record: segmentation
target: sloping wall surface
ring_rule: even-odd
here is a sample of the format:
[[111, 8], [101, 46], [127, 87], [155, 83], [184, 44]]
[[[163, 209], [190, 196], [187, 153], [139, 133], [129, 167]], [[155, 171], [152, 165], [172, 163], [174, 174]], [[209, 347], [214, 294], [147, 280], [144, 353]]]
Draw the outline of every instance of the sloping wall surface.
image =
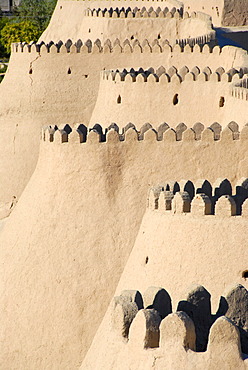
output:
[[82, 122], [88, 126], [97, 97], [101, 70], [106, 69], [123, 67], [128, 68], [159, 68], [162, 64], [167, 68], [174, 65], [179, 69], [185, 65], [191, 69], [195, 67], [204, 68], [208, 65], [213, 71], [221, 66], [227, 71], [233, 66], [237, 68], [243, 65], [246, 54], [235, 47], [226, 47], [221, 51], [215, 48], [215, 53], [211, 53], [208, 45], [200, 52], [199, 46], [195, 45], [193, 53], [186, 48], [183, 54], [178, 44], [173, 50], [167, 44], [163, 47], [158, 44], [151, 46], [145, 44], [143, 48], [138, 45], [125, 46], [114, 44], [113, 40], [111, 44], [97, 46], [94, 42], [79, 46], [79, 53], [74, 45], [68, 44], [68, 50], [64, 45], [56, 46], [52, 44], [48, 46], [18, 46], [14, 48], [7, 73], [0, 87], [1, 96], [0, 107], [1, 114], [0, 119], [1, 128], [0, 143], [0, 202], [9, 202], [14, 196], [19, 197], [27, 183], [36, 165], [39, 147], [39, 137], [41, 125], [58, 124], [73, 122]]
[[[247, 291], [243, 286], [247, 286], [246, 276], [247, 270], [247, 223], [248, 211], [247, 192], [247, 180], [243, 179], [237, 183], [236, 189], [232, 189], [227, 179], [218, 179], [212, 184], [205, 180], [200, 180], [195, 183], [196, 187], [185, 180], [176, 182], [165, 181], [162, 186], [152, 188], [148, 201], [148, 209], [145, 214], [134, 246], [117, 288], [115, 297], [111, 303], [82, 365], [81, 369], [101, 369], [126, 368], [127, 364], [123, 360], [125, 355], [133, 369], [138, 369], [142, 366], [158, 369], [188, 369], [215, 368], [221, 359], [223, 369], [234, 368], [245, 369], [248, 363], [243, 363], [235, 331], [229, 336], [222, 327], [219, 338], [214, 343], [220, 348], [216, 353], [212, 353], [212, 337], [217, 318], [225, 314], [239, 327], [243, 353], [247, 353]], [[172, 311], [185, 311], [194, 322], [195, 330], [183, 329], [181, 325], [176, 326], [177, 317], [180, 313], [170, 315]], [[244, 195], [241, 215], [237, 216], [234, 208], [238, 203], [238, 199]], [[230, 350], [222, 357], [229, 339], [236, 344], [236, 349]], [[164, 329], [170, 320], [174, 326], [174, 334]], [[194, 196], [189, 208], [185, 207], [189, 201], [192, 188], [198, 193]], [[170, 342], [173, 347], [163, 348]], [[211, 202], [215, 207], [215, 211], [211, 210]], [[215, 307], [211, 309], [211, 298]], [[144, 292], [142, 300], [139, 292]], [[194, 303], [199, 307], [195, 311]], [[127, 290], [128, 286], [135, 290]], [[150, 348], [158, 348], [151, 352]], [[199, 286], [200, 281], [205, 287]], [[192, 352], [187, 349], [203, 353]], [[186, 187], [188, 192], [184, 193]]]
[[185, 0], [183, 1], [184, 7], [184, 11], [193, 12], [193, 11], [197, 12], [197, 11], [206, 13], [212, 17], [213, 25], [216, 27], [220, 27], [221, 25], [223, 11], [224, 5], [224, 0], [211, 0], [207, 1], [203, 0], [196, 1], [192, 0]]
[[[242, 335], [233, 320], [232, 311], [245, 320], [245, 307], [247, 303], [247, 290], [241, 285], [234, 286], [220, 299], [229, 305], [229, 309], [224, 311], [226, 316], [218, 312], [215, 316], [211, 314], [211, 295], [202, 285], [192, 285], [187, 292], [184, 300], [180, 301], [176, 312], [171, 311], [171, 301], [170, 296], [164, 288], [151, 286], [141, 293], [136, 290], [123, 290], [120, 296], [114, 297], [105, 318], [106, 322], [105, 328], [101, 327], [80, 369], [96, 369], [110, 370], [114, 368], [123, 369], [130, 368], [135, 370], [140, 369], [171, 370], [176, 368], [181, 370], [222, 368], [226, 370], [234, 368], [245, 370], [248, 366], [247, 356], [242, 354]], [[199, 344], [205, 342], [204, 350], [199, 350]], [[241, 300], [234, 300], [238, 296]]]
[[[210, 35], [214, 32], [212, 28], [212, 23], [208, 17], [198, 13], [191, 17], [187, 14], [184, 19], [177, 13], [164, 12], [163, 10], [157, 11], [144, 11], [143, 13], [139, 11], [134, 11], [124, 12], [119, 8], [115, 11], [111, 10], [103, 11], [103, 9], [89, 11], [89, 15], [84, 16], [76, 36], [73, 37], [68, 34], [61, 40], [66, 40], [70, 37], [75, 43], [79, 38], [86, 41], [89, 37], [94, 40], [98, 39], [104, 41], [111, 39], [119, 38], [122, 42], [127, 39], [130, 40], [143, 38], [151, 42], [156, 38], [167, 39], [171, 44], [175, 44], [177, 40], [192, 39], [206, 35]], [[40, 39], [48, 42], [46, 35]]]
[[90, 122], [91, 127], [98, 123], [107, 128], [113, 121], [124, 127], [128, 122], [133, 122], [139, 129], [146, 121], [156, 126], [161, 122], [169, 122], [170, 126], [175, 127], [180, 120], [188, 126], [193, 126], [198, 121], [210, 126], [215, 120], [225, 127], [232, 120], [239, 122], [243, 126], [248, 122], [243, 113], [246, 108], [246, 100], [235, 100], [231, 93], [231, 88], [235, 81], [241, 81], [238, 73], [231, 76], [235, 71], [233, 69], [225, 73], [222, 66], [213, 71], [208, 67], [200, 69], [196, 66], [190, 71], [186, 65], [180, 68], [172, 67], [166, 69], [162, 66], [158, 69], [142, 70], [118, 70], [106, 71], [102, 73], [97, 101]]
[[[173, 9], [178, 10], [182, 9], [182, 2], [175, 0], [164, 1], [156, 0], [155, 2], [150, 0], [146, 1], [140, 0], [133, 2], [134, 1], [118, 0], [104, 1], [100, 0], [86, 1], [82, 0], [78, 1], [72, 0], [59, 0], [56, 7], [50, 23], [48, 27], [41, 37], [41, 40], [48, 42], [52, 40], [56, 41], [63, 40], [70, 38], [76, 41], [77, 39], [82, 37], [82, 32], [87, 31], [82, 28], [84, 20], [85, 12], [86, 8], [99, 8], [103, 9], [112, 7], [113, 8], [128, 8], [133, 9], [136, 7], [148, 7], [146, 8], [155, 7], [168, 8], [169, 11]], [[100, 37], [100, 27], [98, 27], [98, 37]], [[72, 18], [74, 22], [71, 22]]]
[[[177, 141], [174, 133], [170, 130], [159, 143], [151, 131], [145, 134], [144, 140], [138, 141], [136, 133], [130, 128], [123, 142], [116, 140], [115, 131], [109, 132], [106, 142], [99, 143], [99, 134], [93, 131], [89, 135], [86, 143], [75, 142], [74, 135], [69, 142], [59, 143], [57, 135], [54, 142], [42, 142], [39, 162], [35, 172], [1, 234], [1, 283], [0, 306], [4, 308], [0, 316], [0, 323], [2, 330], [1, 367], [6, 368], [12, 363], [12, 368], [48, 369], [77, 369], [87, 351], [114, 292], [135, 240], [145, 209], [145, 203], [148, 188], [166, 178], [186, 178], [190, 179], [207, 178], [211, 181], [216, 180], [216, 174], [223, 178], [228, 177], [234, 185], [239, 178], [248, 176], [246, 159], [247, 137], [245, 128], [239, 140], [233, 140], [233, 136], [223, 132], [222, 139], [215, 141], [212, 130], [206, 130], [202, 140], [189, 140], [188, 132], [183, 140]], [[183, 229], [188, 234], [187, 221]], [[148, 245], [155, 252], [154, 243]], [[228, 221], [223, 227], [228, 228]], [[141, 267], [144, 262], [142, 254]]]

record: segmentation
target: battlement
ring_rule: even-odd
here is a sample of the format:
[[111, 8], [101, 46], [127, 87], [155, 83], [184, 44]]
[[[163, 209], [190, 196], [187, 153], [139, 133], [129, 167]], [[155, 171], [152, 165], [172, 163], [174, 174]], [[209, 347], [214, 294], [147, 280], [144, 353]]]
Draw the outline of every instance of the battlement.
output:
[[[183, 2], [176, 0], [143, 0], [141, 1], [145, 3], [148, 2], [152, 2], [156, 1], [159, 3], [165, 3], [169, 5], [171, 6], [169, 7], [174, 7], [178, 9], [183, 8]], [[73, 0], [76, 1], [82, 1], [86, 3], [95, 3], [100, 1], [104, 6], [106, 4], [106, 0]], [[126, 3], [132, 3], [132, 0], [121, 0], [121, 2], [125, 4]], [[107, 0], [110, 2], [120, 2], [120, 0]], [[72, 0], [68, 0], [66, 1], [70, 1]]]
[[116, 123], [112, 123], [107, 129], [102, 128], [100, 124], [97, 124], [90, 128], [82, 124], [71, 128], [69, 124], [58, 126], [45, 126], [42, 130], [42, 141], [50, 143], [54, 142], [59, 144], [66, 143], [98, 143], [100, 144], [105, 142], [110, 143], [120, 143], [131, 141], [135, 141], [140, 142], [144, 141], [151, 142], [160, 141], [177, 142], [183, 141], [186, 143], [197, 141], [210, 142], [216, 142], [224, 140], [226, 143], [234, 141], [247, 140], [248, 138], [248, 126], [246, 125], [240, 132], [238, 124], [235, 122], [230, 122], [227, 127], [223, 129], [219, 123], [215, 122], [210, 126], [205, 128], [205, 127], [202, 123], [198, 122], [191, 128], [189, 128], [183, 123], [179, 123], [174, 130], [166, 122], [160, 124], [157, 129], [153, 128], [151, 124], [145, 123], [138, 131], [133, 123], [129, 123], [124, 127], [121, 130]]
[[[69, 53], [73, 54], [78, 53], [86, 54], [91, 53], [91, 54], [104, 53], [123, 53], [127, 54], [134, 53], [164, 53], [168, 54], [183, 53], [197, 53], [218, 55], [223, 52], [228, 50], [228, 47], [221, 48], [218, 46], [210, 46], [205, 43], [215, 39], [215, 31], [212, 31], [208, 34], [192, 40], [192, 45], [189, 45], [187, 40], [177, 40], [175, 44], [172, 47], [167, 39], [156, 39], [152, 42], [150, 42], [146, 39], [141, 41], [137, 39], [131, 40], [126, 39], [122, 43], [119, 39], [109, 40], [102, 42], [98, 39], [94, 41], [89, 39], [84, 42], [80, 39], [74, 43], [69, 39], [64, 43], [60, 40], [57, 44], [52, 41], [47, 44], [43, 42], [38, 44], [34, 43], [26, 44], [28, 43], [12, 43], [12, 53], [37, 53], [41, 54], [45, 53], [52, 54], [65, 54]], [[245, 56], [247, 53], [245, 50], [237, 49], [237, 52]]]
[[222, 217], [235, 216], [240, 215], [244, 217], [248, 217], [248, 178], [242, 178], [237, 183], [234, 190], [235, 194], [233, 192], [231, 182], [227, 179], [218, 179], [212, 184], [207, 180], [199, 180], [194, 183], [190, 180], [172, 181], [165, 181], [165, 183], [150, 189], [148, 196], [148, 200], [147, 205], [149, 209], [164, 211], [174, 214], [190, 214], [197, 216], [215, 215]]
[[133, 69], [133, 68], [129, 70], [125, 69], [121, 70], [117, 69], [113, 70], [106, 70], [102, 71], [101, 76], [103, 80], [118, 82], [141, 82], [152, 83], [156, 82], [161, 83], [181, 83], [184, 81], [199, 81], [206, 82], [204, 81], [223, 82], [230, 82], [239, 80], [242, 75], [243, 77], [243, 71], [232, 68], [226, 72], [224, 68], [220, 67], [213, 71], [207, 66], [201, 70], [197, 65], [191, 71], [187, 66], [183, 66], [180, 70], [173, 66], [166, 71], [166, 67], [160, 66], [158, 69], [150, 68], [145, 71], [142, 67], [138, 70]]
[[234, 357], [238, 356], [241, 360], [241, 351], [248, 354], [247, 312], [246, 312], [248, 301], [248, 291], [241, 285], [237, 285], [221, 296], [219, 302], [219, 307], [215, 315], [211, 313], [211, 295], [202, 285], [194, 285], [185, 295], [184, 299], [178, 303], [176, 312], [172, 313], [172, 301], [170, 296], [166, 290], [160, 287], [150, 287], [142, 294], [138, 291], [133, 290], [121, 292], [120, 296], [114, 297], [111, 307], [111, 322], [112, 330], [116, 332], [121, 338], [125, 339], [127, 346], [138, 349], [158, 348], [166, 352], [170, 343], [183, 349], [187, 352], [189, 349], [194, 352], [206, 352], [211, 356], [217, 355], [221, 347], [226, 349], [232, 346], [236, 353], [229, 351], [225, 351], [225, 356]]
[[189, 18], [202, 20], [207, 23], [212, 30], [212, 21], [209, 15], [202, 12], [193, 12], [191, 13], [187, 12], [183, 12], [183, 8], [177, 9], [176, 7], [170, 8], [166, 7], [162, 8], [160, 6], [156, 8], [152, 7], [152, 6], [148, 8], [144, 6], [140, 8], [136, 6], [133, 10], [131, 7], [125, 8], [124, 7], [118, 8], [119, 7], [114, 8], [110, 7], [111, 8], [87, 8], [85, 11], [85, 16], [88, 17], [114, 18], [165, 18], [172, 19], [170, 18], [183, 19], [189, 19]]
[[183, 17], [182, 9], [178, 11], [175, 7], [170, 10], [166, 6], [163, 10], [159, 7], [155, 10], [152, 6], [148, 9], [145, 7], [140, 8], [136, 7], [134, 9], [121, 7], [123, 8], [108, 8], [110, 9], [92, 8], [94, 9], [89, 8], [85, 10], [85, 16], [91, 17], [112, 18], [174, 18], [179, 19]]
[[245, 78], [243, 78], [239, 81], [235, 83], [232, 87], [231, 91], [231, 95], [236, 98], [248, 101], [248, 79], [246, 74]]

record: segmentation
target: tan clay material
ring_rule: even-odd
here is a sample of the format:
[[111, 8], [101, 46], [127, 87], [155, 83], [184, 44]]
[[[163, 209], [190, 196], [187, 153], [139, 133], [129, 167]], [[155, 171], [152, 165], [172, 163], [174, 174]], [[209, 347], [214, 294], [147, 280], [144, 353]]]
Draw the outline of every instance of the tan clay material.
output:
[[[13, 43], [9, 68], [1, 85], [0, 114], [0, 237], [1, 283], [0, 302], [1, 352], [0, 367], [4, 369], [132, 369], [244, 369], [248, 366], [244, 353], [248, 353], [247, 338], [247, 270], [248, 171], [247, 146], [248, 140], [247, 113], [248, 88], [247, 75], [248, 59], [246, 51], [232, 46], [218, 47], [214, 26], [231, 22], [234, 16], [239, 25], [244, 25], [243, 2], [233, 1], [231, 11], [224, 1], [157, 1], [101, 0], [91, 1], [59, 0], [49, 26], [37, 44]], [[224, 300], [218, 305], [221, 294]]]

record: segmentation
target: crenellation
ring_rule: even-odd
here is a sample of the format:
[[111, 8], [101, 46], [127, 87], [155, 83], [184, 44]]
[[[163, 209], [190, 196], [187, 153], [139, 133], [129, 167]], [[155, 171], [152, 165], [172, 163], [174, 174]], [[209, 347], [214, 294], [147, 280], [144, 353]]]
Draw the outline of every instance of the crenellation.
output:
[[[111, 136], [113, 139], [115, 136], [114, 142], [119, 143], [126, 141], [150, 141], [181, 142], [208, 141], [212, 142], [215, 141], [220, 142], [224, 140], [228, 142], [244, 140], [246, 136], [248, 137], [248, 126], [245, 126], [239, 133], [239, 127], [237, 123], [232, 121], [224, 129], [216, 122], [209, 127], [205, 128], [203, 124], [198, 122], [191, 128], [181, 122], [173, 129], [165, 122], [159, 125], [157, 129], [149, 123], [146, 123], [138, 130], [133, 123], [129, 123], [120, 131], [119, 127], [116, 123], [112, 123], [108, 128], [104, 129], [100, 124], [96, 124], [91, 128], [81, 124], [76, 127], [71, 128], [69, 124], [58, 126], [44, 126], [42, 130], [42, 136], [41, 138], [43, 142], [54, 142], [54, 136], [56, 133], [56, 142], [59, 143], [73, 142], [78, 135], [79, 142], [84, 144], [88, 142], [88, 138], [90, 137], [90, 142], [95, 133], [98, 134], [96, 142], [100, 143], [105, 142], [107, 137], [112, 142]], [[75, 139], [70, 139], [71, 134]], [[90, 135], [91, 131], [94, 133]]]
[[[92, 370], [133, 369], [242, 369], [248, 368], [248, 335], [247, 250], [248, 188], [247, 159], [248, 127], [245, 114], [248, 97], [248, 53], [239, 47], [220, 44], [245, 45], [244, 29], [227, 29], [222, 27], [226, 2], [233, 3], [228, 16], [233, 17], [234, 1], [244, 4], [248, 0], [184, 1], [170, 0], [123, 0], [119, 1], [83, 0], [58, 0], [51, 22], [37, 43], [13, 43], [9, 66], [1, 85], [0, 117], [2, 128], [0, 172], [0, 232], [2, 283], [0, 326], [3, 330], [2, 368], [51, 369], [79, 368]], [[123, 290], [127, 286], [134, 286], [136, 290]], [[226, 286], [232, 287], [222, 294]]]
[[189, 195], [188, 192], [184, 191], [181, 191], [176, 193], [172, 200], [172, 213], [175, 214], [180, 214], [189, 213], [190, 211], [191, 200]]
[[164, 320], [163, 319], [159, 328], [160, 332], [160, 339], [159, 346], [165, 349], [169, 346], [175, 346], [178, 348], [182, 348], [186, 351], [190, 350], [195, 351], [195, 347], [196, 337], [194, 324], [191, 318], [184, 312], [179, 311], [166, 316]]
[[177, 311], [182, 311], [186, 313], [192, 320], [194, 324], [196, 335], [196, 351], [201, 352], [206, 351], [207, 347], [209, 333], [213, 320], [211, 313], [211, 304], [210, 300], [211, 296], [209, 292], [201, 285], [194, 285], [191, 289], [186, 295], [185, 300], [180, 301], [178, 304]]
[[197, 123], [196, 122], [192, 128], [193, 131], [195, 135], [195, 137], [194, 137], [196, 141], [197, 141], [201, 139], [201, 135], [204, 130], [204, 125], [202, 123], [198, 122]]
[[[224, 316], [222, 316], [215, 321], [210, 330], [208, 348], [207, 350], [212, 358], [219, 358], [222, 363], [236, 363], [239, 368], [244, 368], [243, 361], [242, 357], [241, 350], [240, 338], [238, 329], [232, 321]], [[226, 350], [223, 353], [223, 348]]]
[[55, 131], [53, 137], [54, 137], [53, 141], [55, 141], [53, 142], [59, 144], [63, 143], [67, 143], [68, 141], [68, 133], [63, 129], [59, 129]]
[[141, 349], [156, 348], [159, 346], [159, 326], [161, 321], [161, 317], [157, 311], [153, 309], [143, 309], [139, 310], [130, 328], [129, 340], [128, 344], [137, 348]]
[[[239, 81], [239, 71], [237, 71], [233, 74], [229, 73], [220, 73], [216, 71], [212, 72], [210, 68], [206, 67], [202, 69], [196, 66], [191, 70], [186, 65], [178, 70], [176, 67], [172, 66], [167, 70], [162, 65], [156, 72], [149, 69], [145, 70], [141, 69], [137, 70], [132, 69], [128, 72], [126, 69], [120, 70], [119, 69], [113, 70], [105, 70], [101, 72], [101, 77], [103, 80], [107, 80], [111, 82], [145, 82], [152, 83], [156, 82], [161, 84], [166, 83], [180, 84], [184, 82], [194, 81], [195, 82], [217, 82], [228, 83], [232, 82], [235, 77]], [[131, 44], [125, 44], [124, 48], [126, 48], [131, 52]], [[156, 43], [153, 47], [153, 53], [156, 46], [159, 48], [157, 52], [161, 52], [160, 47]], [[223, 66], [216, 69], [219, 70], [224, 70]], [[111, 76], [113, 78], [108, 78]], [[232, 88], [234, 92], [234, 88], [232, 87]], [[248, 91], [247, 94], [248, 97]]]
[[99, 143], [101, 140], [101, 136], [97, 130], [92, 129], [91, 132], [90, 130], [87, 136], [87, 143], [90, 144], [90, 145]]
[[138, 310], [143, 309], [144, 307], [143, 297], [142, 297], [141, 293], [137, 290], [123, 290], [120, 295], [120, 297], [124, 297], [130, 301], [136, 303]]
[[[240, 283], [226, 294], [220, 297], [220, 305], [216, 314], [212, 314], [211, 309], [211, 295], [202, 285], [195, 285], [189, 287], [184, 300], [179, 301], [176, 311], [172, 312], [171, 300], [170, 296], [165, 289], [156, 287], [149, 287], [142, 296], [139, 292], [133, 291], [138, 293], [144, 303], [145, 309], [131, 306], [134, 302], [133, 300], [120, 296], [114, 298], [111, 310], [112, 314], [111, 319], [115, 318], [116, 326], [123, 337], [127, 339], [126, 345], [133, 349], [141, 349], [156, 348], [160, 349], [160, 356], [163, 355], [163, 350], [167, 353], [171, 346], [178, 349], [182, 348], [186, 353], [190, 348], [192, 357], [204, 352], [206, 355], [211, 357], [219, 355], [224, 343], [229, 348], [228, 352], [228, 356], [242, 360], [242, 352], [247, 354], [247, 311], [248, 295], [247, 291]], [[119, 305], [122, 309], [116, 310]]]
[[172, 312], [172, 307], [171, 298], [166, 290], [160, 287], [152, 287], [154, 286], [150, 287], [144, 292], [143, 297], [144, 307], [147, 309], [153, 309], [157, 311], [162, 319], [163, 319]]
[[212, 143], [215, 139], [214, 135], [214, 131], [209, 127], [208, 127], [204, 129], [202, 133], [201, 139], [203, 142], [207, 142]]
[[240, 284], [233, 286], [225, 295], [224, 300], [221, 305], [225, 307], [221, 309], [227, 309], [225, 316], [233, 322], [237, 327], [239, 331], [242, 350], [244, 353], [248, 353], [248, 331], [247, 333], [248, 327], [248, 293], [246, 289]]
[[133, 301], [127, 296], [122, 295], [118, 297], [114, 297], [114, 299], [112, 303], [113, 306], [112, 311], [112, 328], [119, 333], [119, 335], [125, 339], [127, 339], [129, 334], [129, 329], [131, 324], [135, 317], [138, 312], [139, 309], [136, 303], [136, 302]]
[[79, 128], [78, 129], [72, 130], [72, 131], [68, 137], [68, 142], [72, 144], [80, 144], [84, 142], [84, 136], [82, 132], [81, 132]]
[[222, 195], [217, 201], [215, 205], [215, 214], [218, 216], [225, 217], [232, 216], [236, 216], [236, 205], [235, 201], [232, 196], [228, 195]]
[[163, 187], [162, 186], [158, 186], [150, 189], [148, 195], [148, 208], [152, 210], [157, 210], [159, 207], [159, 203], [160, 195], [163, 189]]
[[222, 129], [221, 125], [217, 122], [214, 122], [210, 127], [212, 130], [214, 134], [214, 140], [220, 140], [220, 137]]
[[194, 183], [189, 180], [181, 180], [177, 182], [168, 181], [162, 185], [154, 187], [150, 190], [149, 203], [149, 208], [153, 210], [165, 211], [169, 211], [169, 214], [191, 214], [194, 216], [205, 216], [214, 215], [218, 217], [239, 216], [247, 217], [248, 213], [248, 207], [247, 202], [248, 196], [247, 183], [247, 179], [243, 177], [236, 186], [236, 194], [232, 194], [232, 187], [230, 182], [226, 179], [218, 179], [212, 184], [207, 180], [199, 180]]
[[212, 204], [210, 199], [206, 194], [202, 193], [197, 193], [195, 197], [193, 199], [191, 205], [191, 213], [194, 215], [199, 216], [203, 216], [212, 214]]
[[171, 211], [172, 209], [172, 201], [174, 197], [174, 195], [173, 191], [168, 190], [167, 191], [165, 186], [165, 190], [160, 192], [158, 203], [158, 209], [164, 210], [167, 211]]
[[[52, 41], [47, 44], [43, 42], [37, 44], [33, 43], [29, 44], [25, 43], [17, 43], [13, 44], [12, 49], [14, 53], [20, 52], [25, 54], [33, 52], [50, 54], [50, 47], [58, 54], [65, 54], [65, 47], [68, 53], [75, 53], [75, 52], [84, 54], [85, 52], [92, 53], [92, 47], [96, 41], [101, 54], [108, 46], [112, 53], [116, 49], [116, 45], [120, 45], [120, 52], [124, 53], [123, 49], [125, 44], [124, 41], [122, 43], [118, 38], [112, 40], [108, 39], [101, 41], [100, 39], [94, 40], [87, 39], [84, 43], [80, 38], [75, 42], [69, 39], [64, 44], [60, 39], [59, 43], [55, 43]], [[142, 41], [136, 38], [135, 41], [139, 43], [140, 48], [136, 49], [136, 53], [140, 49], [140, 53], [149, 52], [156, 52], [160, 49], [160, 52], [168, 54], [169, 53], [176, 54], [181, 53], [214, 54], [217, 58], [222, 52], [222, 50], [228, 50], [231, 46], [226, 46], [222, 48], [218, 47], [210, 48], [209, 45], [204, 42], [202, 47], [202, 40], [188, 39], [183, 42], [181, 39], [176, 40], [174, 45], [170, 45], [168, 39], [158, 39], [155, 45], [151, 46], [150, 42], [146, 39], [142, 40]], [[247, 55], [247, 53], [244, 49], [239, 52], [241, 57]], [[214, 39], [214, 34], [210, 41]], [[133, 49], [130, 44], [131, 49], [133, 53]], [[56, 46], [57, 52], [55, 49]]]

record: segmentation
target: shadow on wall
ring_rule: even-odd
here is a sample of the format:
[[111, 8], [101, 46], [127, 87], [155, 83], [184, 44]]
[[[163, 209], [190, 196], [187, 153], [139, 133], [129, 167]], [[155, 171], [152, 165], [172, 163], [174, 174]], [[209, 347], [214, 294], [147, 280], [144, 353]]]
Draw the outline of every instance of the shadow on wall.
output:
[[229, 45], [232, 46], [240, 47], [246, 50], [248, 50], [248, 28], [246, 28], [246, 31], [241, 31], [240, 28], [237, 31], [233, 29], [227, 28], [215, 28], [217, 41], [219, 46], [222, 47]]
[[[195, 342], [191, 349], [197, 352], [204, 352], [208, 350], [209, 340], [209, 336], [212, 328], [220, 317], [225, 316], [238, 328], [242, 352], [248, 354], [247, 308], [248, 302], [248, 293], [245, 287], [239, 284], [230, 289], [225, 295], [220, 297], [219, 306], [218, 310], [216, 314], [211, 314], [211, 295], [202, 285], [192, 285], [185, 298], [178, 303], [177, 310], [178, 314], [182, 313], [192, 320], [195, 331]], [[173, 322], [172, 310], [171, 297], [165, 289], [158, 287], [151, 286], [141, 295], [140, 291], [130, 290], [124, 290], [119, 297], [114, 297], [112, 308], [112, 322], [113, 328], [117, 329], [122, 337], [128, 339], [131, 330], [140, 315], [144, 314], [145, 317], [147, 334], [145, 339], [144, 348], [156, 348], [161, 345], [159, 332], [163, 326], [161, 322], [167, 317], [166, 321], [171, 318]], [[148, 340], [152, 338], [152, 342]], [[152, 333], [149, 333], [150, 329]]]

